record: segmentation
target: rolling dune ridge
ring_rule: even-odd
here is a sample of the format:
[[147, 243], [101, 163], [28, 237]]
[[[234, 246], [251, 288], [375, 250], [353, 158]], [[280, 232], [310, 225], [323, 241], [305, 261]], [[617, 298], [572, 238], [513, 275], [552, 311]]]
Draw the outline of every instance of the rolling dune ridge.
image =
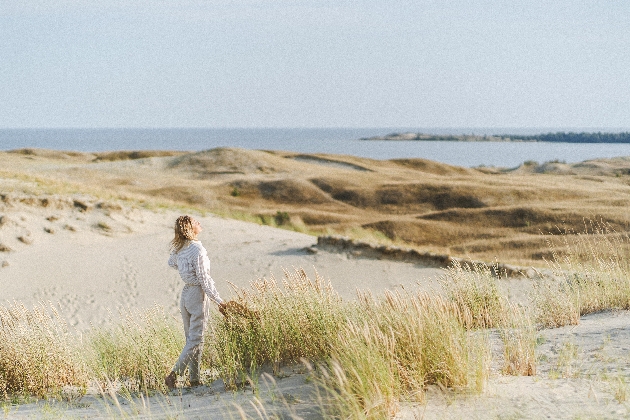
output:
[[4, 174], [9, 178], [34, 177], [44, 182], [92, 194], [135, 198], [148, 202], [188, 206], [225, 215], [268, 223], [279, 214], [285, 215], [280, 222], [286, 227], [314, 234], [331, 233], [346, 235], [369, 234], [376, 241], [388, 241], [428, 250], [488, 261], [497, 260], [520, 264], [540, 264], [548, 240], [554, 240], [554, 233], [585, 231], [585, 219], [604, 220], [617, 231], [627, 231], [630, 221], [626, 209], [630, 203], [630, 158], [621, 158], [596, 160], [574, 164], [526, 162], [516, 168], [464, 168], [418, 159], [380, 161], [348, 156], [299, 154], [288, 152], [220, 148], [193, 153], [160, 151], [83, 153], [25, 149], [0, 154]]

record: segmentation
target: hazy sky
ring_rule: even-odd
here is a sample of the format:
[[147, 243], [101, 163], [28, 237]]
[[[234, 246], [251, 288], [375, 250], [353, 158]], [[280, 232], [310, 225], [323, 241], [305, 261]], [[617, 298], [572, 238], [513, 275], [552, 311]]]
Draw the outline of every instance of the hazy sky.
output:
[[483, 1], [365, 0], [0, 0], [0, 127], [532, 127], [630, 127], [630, 1], [624, 0]]

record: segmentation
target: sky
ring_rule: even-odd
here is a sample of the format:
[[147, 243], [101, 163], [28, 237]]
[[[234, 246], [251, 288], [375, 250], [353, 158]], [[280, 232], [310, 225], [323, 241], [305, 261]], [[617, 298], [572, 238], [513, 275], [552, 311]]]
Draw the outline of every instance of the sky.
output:
[[0, 128], [215, 127], [523, 127], [594, 127], [614, 129], [630, 127], [630, 2], [623, 0], [477, 1], [421, 0], [0, 0]]

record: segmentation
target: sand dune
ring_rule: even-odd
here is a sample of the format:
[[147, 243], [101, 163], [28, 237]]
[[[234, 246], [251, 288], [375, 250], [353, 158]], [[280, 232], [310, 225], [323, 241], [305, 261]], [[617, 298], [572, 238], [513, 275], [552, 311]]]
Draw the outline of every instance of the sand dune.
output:
[[[172, 224], [180, 213], [168, 210], [156, 212], [130, 208], [80, 197], [60, 198], [11, 194], [5, 196], [0, 212], [2, 223], [0, 227], [0, 243], [10, 250], [0, 253], [0, 286], [3, 300], [18, 300], [29, 305], [41, 301], [59, 302], [70, 325], [80, 328], [108, 321], [108, 313], [129, 307], [148, 307], [156, 303], [178, 313], [178, 294], [181, 287], [178, 273], [167, 266], [169, 242], [172, 238]], [[305, 249], [316, 244], [317, 238], [309, 235], [210, 215], [197, 215], [205, 228], [200, 237], [211, 257], [212, 275], [221, 294], [227, 298], [233, 293], [228, 282], [240, 287], [248, 287], [250, 282], [260, 278], [274, 276], [282, 278], [284, 269], [303, 268], [311, 273], [315, 271], [332, 282], [337, 291], [346, 299], [354, 298], [356, 288], [370, 289], [376, 292], [403, 286], [413, 286], [418, 282], [429, 286], [442, 271], [403, 262], [370, 260], [347, 253], [340, 254], [322, 251], [315, 254]]]
[[[540, 231], [562, 221], [574, 227], [583, 225], [583, 217], [598, 213], [622, 232], [629, 222], [625, 209], [630, 200], [626, 158], [578, 164], [527, 164], [512, 170], [459, 168], [421, 160], [373, 161], [351, 157], [221, 149], [197, 153], [97, 154], [42, 151], [0, 152], [0, 299], [4, 302], [18, 300], [28, 305], [51, 300], [72, 327], [79, 330], [107, 322], [122, 308], [143, 308], [159, 304], [178, 317], [179, 274], [166, 265], [173, 221], [181, 213], [194, 212], [206, 229], [199, 236], [211, 255], [213, 277], [222, 296], [231, 297], [231, 283], [246, 288], [251, 280], [272, 276], [281, 277], [285, 268], [302, 267], [329, 280], [344, 299], [353, 299], [357, 288], [377, 293], [402, 287], [440, 290], [436, 280], [443, 270], [407, 262], [370, 259], [356, 253], [314, 249], [316, 236], [213, 215], [210, 210], [244, 211], [257, 216], [288, 212], [293, 224], [299, 219], [305, 231], [337, 232], [358, 227], [371, 228], [392, 239], [400, 239], [432, 251], [444, 250], [470, 257], [502, 256], [516, 261], [539, 261], [545, 251]], [[500, 372], [501, 354], [497, 344], [491, 378], [484, 393], [472, 397], [432, 388], [425, 404], [403, 404], [398, 418], [575, 418], [581, 416], [610, 418], [629, 417], [624, 385], [629, 371], [627, 326], [629, 312], [608, 312], [584, 317], [580, 326], [541, 331], [539, 354], [542, 359], [537, 377], [504, 377]], [[135, 404], [136, 418], [200, 418], [212, 413], [215, 418], [234, 418], [233, 402], [254, 414], [252, 389], [227, 394], [219, 382]], [[312, 391], [300, 367], [294, 366], [262, 388], [259, 396], [271, 412], [319, 418]], [[53, 406], [61, 416], [102, 418], [118, 413], [114, 406], [91, 394], [77, 404]], [[515, 301], [527, 304], [531, 280], [516, 278], [502, 281], [503, 292]], [[9, 412], [9, 418], [33, 418], [48, 408], [33, 403]]]
[[625, 231], [630, 223], [630, 217], [625, 210], [630, 204], [630, 162], [629, 158], [599, 159], [575, 164], [526, 162], [516, 168], [461, 168], [421, 159], [374, 160], [348, 156], [221, 148], [192, 153], [159, 151], [87, 153], [65, 152], [29, 149], [0, 153], [0, 163], [7, 182], [34, 180], [39, 189], [53, 193], [79, 191], [95, 196], [143, 202], [151, 206], [186, 206], [229, 216], [270, 221], [279, 213], [287, 215], [281, 222], [290, 228], [313, 233], [335, 233], [353, 236], [368, 235], [374, 240], [394, 242], [422, 250], [487, 261], [499, 261], [522, 265], [541, 265], [547, 248], [546, 240], [555, 240], [554, 234], [567, 231], [579, 232], [584, 230], [584, 219], [602, 219], [618, 231]]
[[[143, 308], [159, 303], [176, 316], [178, 295], [181, 285], [177, 273], [166, 266], [172, 221], [180, 213], [169, 210], [157, 212], [97, 201], [78, 196], [56, 197], [8, 194], [3, 197], [0, 238], [12, 251], [0, 253], [5, 266], [0, 269], [0, 285], [3, 300], [19, 300], [29, 305], [46, 299], [59, 304], [69, 323], [77, 329], [108, 322], [110, 313], [120, 308]], [[430, 389], [425, 403], [402, 404], [398, 419], [488, 418], [519, 417], [530, 418], [574, 418], [581, 415], [614, 418], [629, 416], [630, 410], [622, 398], [620, 384], [629, 370], [627, 326], [630, 313], [621, 311], [586, 316], [577, 326], [542, 331], [538, 356], [544, 360], [536, 377], [508, 377], [501, 374], [500, 340], [494, 338], [496, 351], [490, 381], [482, 395], [470, 396]], [[374, 260], [322, 251], [312, 254], [304, 249], [316, 243], [315, 237], [285, 230], [212, 216], [198, 216], [206, 229], [200, 236], [211, 254], [213, 275], [221, 293], [227, 297], [231, 292], [228, 281], [245, 288], [251, 280], [270, 275], [282, 276], [283, 268], [304, 267], [329, 279], [344, 298], [352, 300], [356, 288], [372, 290], [376, 293], [401, 287], [433, 287], [442, 270], [401, 262]], [[237, 405], [253, 416], [257, 416], [251, 387], [234, 393], [224, 391], [221, 380], [204, 386], [132, 403], [123, 402], [122, 411], [134, 413], [134, 418], [202, 418], [212, 413], [212, 418], [233, 418], [238, 415]], [[286, 367], [280, 378], [260, 376], [258, 395], [269, 414], [298, 415], [304, 418], [320, 418], [314, 391], [301, 366]], [[34, 418], [52, 407], [63, 416], [106, 418], [121, 414], [115, 405], [96, 394], [89, 394], [76, 403], [35, 403], [20, 406], [9, 412], [9, 418]], [[525, 297], [529, 286], [528, 279], [515, 279], [503, 282], [504, 292], [516, 300]], [[567, 351], [574, 356], [566, 360]]]

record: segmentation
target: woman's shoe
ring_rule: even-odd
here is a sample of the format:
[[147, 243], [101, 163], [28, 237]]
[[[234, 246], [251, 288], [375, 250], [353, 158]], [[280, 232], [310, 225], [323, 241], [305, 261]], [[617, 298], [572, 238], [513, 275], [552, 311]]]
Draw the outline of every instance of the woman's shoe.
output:
[[190, 387], [196, 387], [200, 385], [201, 385], [200, 381], [198, 380], [190, 380]]
[[176, 386], [177, 374], [173, 371], [171, 371], [165, 378], [165, 384], [169, 389], [170, 390], [174, 389]]

